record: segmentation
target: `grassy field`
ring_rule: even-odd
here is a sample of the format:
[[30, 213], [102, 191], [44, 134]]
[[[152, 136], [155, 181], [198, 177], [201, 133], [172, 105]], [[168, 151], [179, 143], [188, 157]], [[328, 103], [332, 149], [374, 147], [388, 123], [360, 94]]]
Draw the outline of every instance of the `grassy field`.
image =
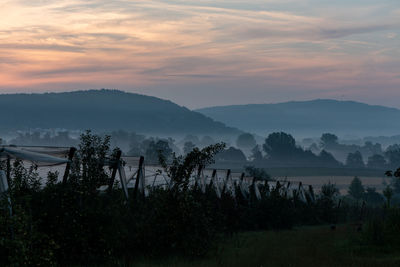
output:
[[334, 232], [327, 226], [321, 227], [310, 227], [300, 228], [289, 231], [273, 232], [256, 232], [242, 233], [224, 241], [213, 251], [203, 259], [190, 260], [181, 258], [172, 258], [160, 261], [156, 261], [149, 259], [136, 262], [131, 266], [194, 266], [280, 266], [387, 266], [400, 266], [400, 251], [384, 249], [376, 247], [364, 246], [360, 243], [361, 234], [356, 232], [351, 226], [339, 226]]

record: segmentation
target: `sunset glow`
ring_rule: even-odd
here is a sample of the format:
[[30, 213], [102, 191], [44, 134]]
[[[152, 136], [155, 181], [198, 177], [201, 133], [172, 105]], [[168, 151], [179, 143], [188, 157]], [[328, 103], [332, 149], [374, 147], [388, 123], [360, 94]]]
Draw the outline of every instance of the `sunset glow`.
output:
[[96, 88], [114, 88], [166, 98], [191, 108], [222, 104], [257, 103], [318, 98], [349, 99], [400, 107], [397, 100], [400, 95], [400, 3], [396, 0], [371, 1], [367, 0], [343, 1], [290, 0], [244, 1], [231, 0], [211, 1], [160, 1], [48, 0], [34, 1], [20, 0], [4, 1], [0, 2], [0, 93], [62, 91]]

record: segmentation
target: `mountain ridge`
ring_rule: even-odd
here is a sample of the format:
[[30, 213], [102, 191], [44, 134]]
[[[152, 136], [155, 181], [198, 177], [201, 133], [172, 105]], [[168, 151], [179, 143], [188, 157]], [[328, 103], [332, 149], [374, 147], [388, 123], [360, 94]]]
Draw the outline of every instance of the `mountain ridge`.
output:
[[378, 105], [372, 105], [354, 101], [344, 101], [329, 99], [317, 99], [305, 101], [293, 101], [280, 103], [235, 105], [209, 107], [195, 110], [207, 116], [231, 126], [239, 128], [242, 130], [264, 135], [269, 132], [276, 131], [286, 131], [301, 136], [314, 136], [319, 135], [325, 132], [332, 132], [336, 134], [365, 136], [372, 135], [394, 135], [400, 133], [400, 126], [396, 126], [395, 123], [400, 120], [400, 109]]
[[67, 92], [57, 92], [24, 94], [0, 94], [0, 105], [2, 109], [0, 116], [0, 131], [27, 130], [34, 128], [40, 128], [44, 129], [59, 128], [75, 130], [80, 129], [90, 129], [102, 131], [123, 129], [145, 134], [179, 135], [192, 134], [207, 134], [211, 135], [224, 134], [238, 134], [239, 130], [232, 128], [185, 107], [177, 105], [171, 101], [145, 95], [125, 92], [120, 90], [103, 89], [99, 90], [92, 89]]

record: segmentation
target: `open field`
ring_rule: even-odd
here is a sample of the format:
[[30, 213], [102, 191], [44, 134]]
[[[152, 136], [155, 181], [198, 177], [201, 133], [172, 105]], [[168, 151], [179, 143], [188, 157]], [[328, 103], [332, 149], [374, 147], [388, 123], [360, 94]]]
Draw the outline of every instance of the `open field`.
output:
[[336, 231], [330, 230], [329, 226], [308, 227], [304, 227], [292, 230], [277, 232], [270, 231], [266, 232], [251, 232], [239, 234], [223, 242], [203, 259], [191, 260], [180, 258], [175, 258], [157, 261], [148, 260], [146, 259], [136, 262], [131, 266], [141, 266], [145, 267], [160, 266], [191, 266], [195, 267], [216, 266], [303, 266], [309, 267], [314, 266], [400, 266], [400, 251], [391, 250], [374, 247], [363, 246], [361, 241], [361, 233], [357, 233], [351, 226], [343, 225], [338, 227]]
[[[330, 182], [336, 185], [342, 195], [346, 195], [351, 182], [354, 176], [307, 176], [303, 177], [276, 177], [280, 180], [296, 181], [300, 181], [304, 184], [308, 185], [312, 185], [318, 192], [322, 185]], [[389, 184], [390, 183], [390, 179], [383, 177], [368, 177], [358, 176], [362, 182], [365, 188], [370, 187], [375, 187], [378, 192], [382, 192], [385, 187], [383, 181]]]

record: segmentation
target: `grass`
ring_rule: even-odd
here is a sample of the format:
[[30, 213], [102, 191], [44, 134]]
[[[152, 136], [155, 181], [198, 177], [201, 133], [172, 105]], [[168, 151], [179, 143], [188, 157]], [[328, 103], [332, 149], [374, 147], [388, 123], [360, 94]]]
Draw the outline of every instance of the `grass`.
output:
[[400, 251], [385, 251], [376, 247], [364, 246], [361, 241], [360, 234], [348, 226], [339, 226], [334, 232], [327, 226], [320, 226], [318, 227], [304, 227], [288, 231], [272, 232], [274, 231], [262, 232], [249, 232], [239, 234], [220, 243], [220, 245], [212, 251], [203, 259], [188, 259], [177, 257], [161, 260], [144, 259], [132, 264], [132, 266], [150, 267], [157, 266], [191, 266], [193, 267], [218, 266], [293, 266], [383, 266], [387, 267], [394, 266], [400, 266]]

